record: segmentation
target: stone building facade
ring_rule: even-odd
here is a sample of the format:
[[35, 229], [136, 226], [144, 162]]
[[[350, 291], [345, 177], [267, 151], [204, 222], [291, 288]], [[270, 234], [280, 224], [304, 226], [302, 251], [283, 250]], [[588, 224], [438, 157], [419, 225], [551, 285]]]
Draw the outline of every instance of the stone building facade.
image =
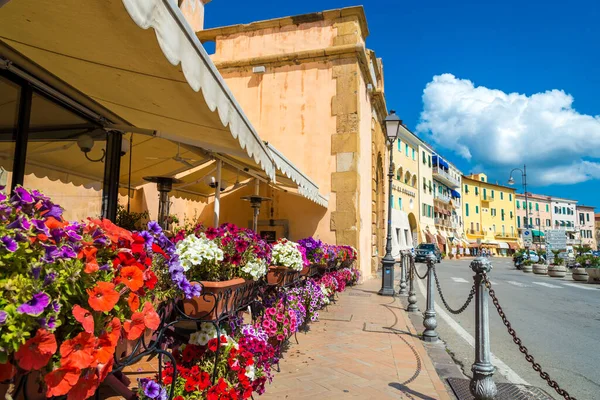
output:
[[[370, 274], [376, 270], [385, 251], [387, 178], [386, 142], [382, 127], [387, 111], [384, 96], [383, 65], [374, 53], [364, 46], [369, 32], [363, 7], [352, 7], [335, 10], [204, 30], [197, 34], [202, 42], [214, 41], [216, 49], [212, 59], [248, 117], [263, 139], [271, 143], [314, 180], [323, 194], [329, 194], [329, 206], [314, 229], [314, 235], [331, 243], [352, 245], [359, 250], [359, 262], [363, 273]], [[290, 225], [303, 223], [304, 216], [288, 213]]]

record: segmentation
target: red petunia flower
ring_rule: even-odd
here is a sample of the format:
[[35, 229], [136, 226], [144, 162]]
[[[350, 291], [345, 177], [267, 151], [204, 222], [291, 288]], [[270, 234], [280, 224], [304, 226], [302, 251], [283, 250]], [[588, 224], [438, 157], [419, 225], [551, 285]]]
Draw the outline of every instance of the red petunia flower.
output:
[[145, 244], [145, 240], [141, 235], [137, 234], [133, 234], [132, 237], [133, 237], [133, 241], [131, 244], [131, 249], [132, 253], [137, 254], [141, 254], [145, 252], [144, 245]]
[[54, 334], [50, 333], [43, 329], [38, 329], [36, 336], [27, 340], [15, 354], [15, 358], [21, 368], [27, 371], [32, 370], [37, 370], [47, 365], [50, 359], [57, 349], [57, 343]]
[[142, 312], [144, 315], [144, 322], [146, 327], [152, 330], [158, 329], [160, 322], [160, 318], [158, 314], [155, 310], [151, 302], [145, 302]]
[[118, 282], [125, 284], [131, 291], [136, 291], [142, 287], [144, 283], [143, 278], [143, 273], [138, 267], [134, 266], [128, 266], [121, 269], [120, 274], [120, 278], [119, 276]]
[[92, 289], [86, 289], [89, 296], [88, 302], [92, 309], [96, 311], [107, 312], [112, 310], [119, 300], [120, 296], [119, 293], [115, 291], [115, 285], [111, 283], [107, 282], [100, 282]]
[[206, 372], [201, 372], [199, 381], [198, 386], [201, 392], [208, 388], [211, 384], [210, 375]]
[[46, 396], [49, 398], [55, 396], [61, 396], [67, 394], [79, 380], [80, 373], [80, 369], [72, 366], [64, 366], [53, 371], [44, 377], [47, 388]]
[[123, 327], [126, 333], [127, 340], [135, 340], [139, 338], [143, 333], [146, 328], [144, 321], [144, 315], [139, 312], [135, 312], [132, 316], [130, 321], [125, 321]]
[[94, 320], [91, 312], [76, 304], [73, 309], [73, 315], [77, 321], [81, 323], [86, 333], [94, 333]]
[[168, 261], [169, 257], [158, 244], [154, 243], [153, 243], [152, 247], [152, 251], [161, 255], [166, 259], [167, 259]]
[[67, 400], [84, 400], [90, 398], [95, 392], [99, 385], [99, 381], [96, 375], [95, 371], [89, 371], [86, 373], [82, 374], [77, 382], [68, 393]]
[[184, 400], [186, 399], [182, 396], [177, 396], [172, 400]]
[[153, 271], [147, 269], [144, 273], [144, 283], [147, 288], [151, 290], [153, 290], [157, 283], [158, 283], [158, 279]]
[[95, 337], [87, 332], [82, 332], [75, 337], [62, 343], [60, 347], [60, 353], [62, 357], [61, 362], [62, 365], [69, 365], [81, 369], [88, 368], [95, 360], [93, 355], [95, 348]]
[[108, 375], [112, 370], [114, 365], [114, 358], [111, 357], [109, 361], [105, 364], [100, 364], [98, 367], [98, 382], [101, 383], [105, 380]]
[[5, 363], [0, 363], [0, 382], [2, 382], [7, 381], [15, 376], [16, 372], [16, 367], [9, 362]]
[[207, 344], [208, 349], [213, 352], [217, 352], [216, 351], [218, 347], [218, 342], [217, 338], [212, 338], [214, 339], [210, 339]]
[[133, 240], [132, 234], [129, 231], [119, 227], [106, 218], [101, 220], [97, 219], [90, 219], [91, 223], [101, 228], [101, 229], [105, 234], [113, 243], [117, 243], [121, 240], [125, 240], [131, 243]]
[[185, 384], [184, 388], [186, 392], [193, 392], [197, 390], [197, 388], [194, 382], [189, 379], [188, 379]]
[[136, 312], [139, 310], [140, 304], [139, 296], [138, 296], [134, 293], [132, 291], [129, 295], [128, 300], [128, 304], [132, 312]]
[[106, 329], [107, 330], [107, 334], [110, 339], [112, 346], [116, 346], [121, 334], [122, 327], [119, 318], [115, 317], [114, 317]]

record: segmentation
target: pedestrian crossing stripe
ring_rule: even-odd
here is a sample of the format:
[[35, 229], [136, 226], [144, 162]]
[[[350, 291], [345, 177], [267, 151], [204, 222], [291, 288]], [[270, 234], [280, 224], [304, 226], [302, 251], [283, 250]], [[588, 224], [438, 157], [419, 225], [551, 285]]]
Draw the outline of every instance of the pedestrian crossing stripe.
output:
[[562, 289], [563, 288], [562, 286], [554, 285], [549, 283], [543, 282], [531, 282], [534, 284], [543, 286], [551, 288], [558, 288]]
[[584, 284], [567, 283], [563, 283], [563, 285], [571, 287], [574, 287], [586, 290], [598, 290], [597, 288], [584, 285]]
[[462, 278], [458, 277], [453, 277], [451, 278], [454, 282], [459, 283], [468, 283], [468, 281]]
[[513, 281], [512, 281], [507, 281], [505, 282], [515, 286], [520, 287], [527, 288], [532, 286], [519, 282]]

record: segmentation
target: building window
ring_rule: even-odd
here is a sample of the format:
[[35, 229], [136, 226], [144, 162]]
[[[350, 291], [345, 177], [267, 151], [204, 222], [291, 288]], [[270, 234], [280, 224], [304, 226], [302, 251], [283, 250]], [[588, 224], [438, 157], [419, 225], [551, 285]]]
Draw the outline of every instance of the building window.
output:
[[432, 166], [431, 159], [431, 155], [428, 155], [428, 166], [430, 167]]
[[408, 144], [405, 144], [405, 154], [408, 158], [409, 154], [409, 148]]
[[514, 228], [515, 227], [511, 226], [511, 237], [514, 237]]
[[546, 226], [549, 227], [551, 226], [551, 221], [552, 220], [548, 219], [546, 221]]
[[503, 200], [503, 192], [500, 192], [500, 199]]
[[477, 197], [478, 193], [478, 187], [475, 187], [475, 194]]
[[528, 224], [527, 221], [527, 217], [523, 217], [523, 224], [524, 228], [527, 228]]
[[565, 207], [562, 207], [562, 214], [567, 214], [566, 209]]
[[539, 203], [536, 203], [536, 211], [539, 211]]
[[399, 198], [398, 201], [398, 206], [401, 211], [402, 209], [402, 198]]
[[587, 222], [590, 222], [590, 214], [588, 213], [587, 212], [586, 217]]
[[480, 231], [480, 227], [479, 223], [476, 223], [476, 228], [479, 233]]
[[505, 211], [503, 208], [501, 211], [501, 220], [504, 221], [505, 219]]
[[427, 208], [426, 204], [423, 204], [422, 207], [423, 207], [422, 210], [422, 215], [425, 216], [426, 216], [426, 206]]
[[536, 226], [538, 226], [539, 228], [540, 224], [540, 218], [536, 218]]
[[504, 237], [505, 233], [505, 225], [502, 225], [502, 234]]
[[496, 209], [492, 208], [491, 211], [491, 215], [492, 217], [496, 216]]
[[491, 190], [491, 198], [494, 198], [494, 190]]
[[469, 214], [469, 206], [466, 202], [465, 204], [465, 214], [468, 218]]
[[520, 209], [520, 203], [517, 199], [516, 204], [516, 208], [519, 209]]
[[529, 226], [532, 227], [533, 225], [533, 219], [531, 216], [529, 219]]
[[467, 184], [464, 185], [465, 194], [468, 194], [469, 192], [469, 188]]
[[426, 164], [427, 161], [425, 152], [423, 150], [422, 154], [422, 158], [423, 164]]
[[549, 206], [550, 205], [546, 204], [546, 212], [549, 212]]
[[521, 222], [520, 218], [517, 218], [517, 225], [519, 229], [521, 226]]
[[479, 206], [475, 206], [475, 210], [476, 214], [479, 214]]
[[405, 242], [408, 247], [410, 242], [409, 235], [409, 230], [407, 229], [404, 230]]
[[425, 177], [423, 177], [423, 188], [426, 192], [427, 188], [427, 182]]
[[514, 212], [510, 211], [510, 218], [513, 219], [513, 213]]
[[496, 225], [494, 224], [493, 223], [492, 227], [494, 234], [496, 231]]
[[512, 201], [512, 194], [509, 193], [509, 201], [513, 202]]
[[397, 149], [400, 153], [401, 151], [401, 147], [402, 143], [401, 140], [398, 140], [397, 145]]
[[486, 200], [487, 198], [487, 191], [485, 187], [483, 190], [483, 199]]

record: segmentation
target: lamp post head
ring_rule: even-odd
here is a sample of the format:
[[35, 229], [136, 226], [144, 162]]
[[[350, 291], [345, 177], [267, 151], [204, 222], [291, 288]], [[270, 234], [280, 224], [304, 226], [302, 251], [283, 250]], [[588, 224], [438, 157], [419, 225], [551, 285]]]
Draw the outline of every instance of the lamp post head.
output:
[[386, 136], [389, 142], [392, 143], [397, 139], [399, 132], [399, 128], [402, 123], [401, 119], [397, 116], [394, 110], [391, 110], [389, 115], [385, 118], [386, 132]]
[[512, 186], [513, 185], [515, 184], [515, 181], [513, 177], [511, 176], [508, 182], [508, 184]]

